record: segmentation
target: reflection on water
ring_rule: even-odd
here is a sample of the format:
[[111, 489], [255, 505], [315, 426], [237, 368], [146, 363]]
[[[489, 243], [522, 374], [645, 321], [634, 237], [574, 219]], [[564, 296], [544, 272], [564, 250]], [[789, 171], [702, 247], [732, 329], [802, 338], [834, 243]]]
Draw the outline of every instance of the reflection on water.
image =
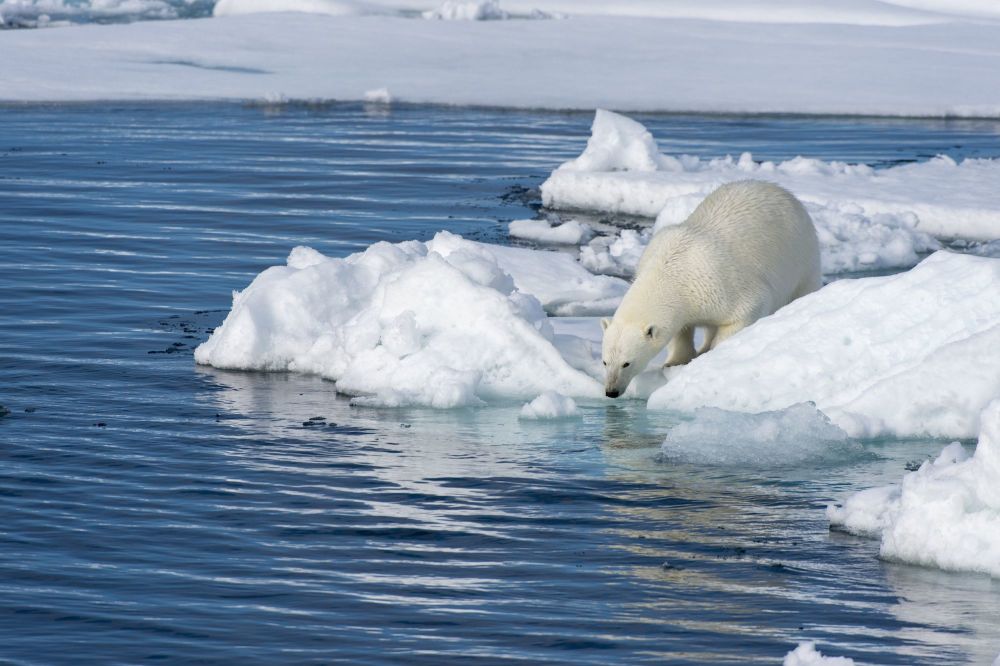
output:
[[[678, 415], [647, 413], [639, 401], [581, 401], [579, 419], [522, 423], [515, 404], [451, 411], [353, 408], [322, 379], [286, 374], [236, 373], [195, 367], [190, 352], [224, 316], [232, 292], [301, 243], [338, 257], [378, 240], [426, 239], [442, 227], [482, 240], [506, 242], [504, 221], [536, 213], [537, 186], [553, 166], [579, 152], [588, 134], [585, 115], [348, 105], [259, 109], [222, 105], [125, 105], [0, 108], [0, 313], [0, 365], [0, 402], [12, 410], [0, 420], [0, 662], [121, 664], [145, 662], [239, 663], [774, 664], [800, 640], [818, 640], [824, 651], [878, 664], [985, 664], [1000, 647], [996, 582], [879, 562], [876, 542], [828, 532], [823, 505], [853, 489], [898, 480], [907, 464], [939, 451], [941, 441], [866, 442], [868, 454], [783, 468], [696, 465], [658, 460], [658, 446]], [[769, 160], [795, 156], [888, 163], [932, 154], [1000, 155], [996, 127], [981, 123], [653, 116], [641, 118], [668, 150], [711, 156], [748, 149]]]

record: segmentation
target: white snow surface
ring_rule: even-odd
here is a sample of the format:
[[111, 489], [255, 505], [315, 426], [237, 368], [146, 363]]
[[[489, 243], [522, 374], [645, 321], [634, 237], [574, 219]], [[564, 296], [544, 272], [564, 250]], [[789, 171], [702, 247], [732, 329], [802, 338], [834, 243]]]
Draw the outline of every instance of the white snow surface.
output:
[[651, 394], [648, 407], [689, 411], [708, 406], [743, 412], [774, 411], [809, 400], [852, 437], [899, 436], [974, 437], [979, 430], [979, 413], [1000, 390], [1000, 260], [939, 251], [905, 273], [890, 276], [836, 281], [756, 322], [710, 352], [671, 372], [668, 383]]
[[[537, 9], [575, 14], [559, 21], [441, 21], [410, 18], [399, 13], [435, 10], [438, 2], [395, 3], [354, 0], [220, 0], [215, 19], [145, 22], [6, 32], [0, 43], [0, 101], [68, 101], [120, 99], [361, 100], [365, 91], [387, 86], [398, 101], [511, 107], [726, 112], [771, 112], [1000, 117], [1000, 23], [987, 13], [950, 12], [943, 1], [933, 12], [868, 0], [793, 0], [637, 2], [538, 2]], [[500, 9], [513, 15], [535, 9], [534, 3], [501, 2]], [[4, 0], [0, 14], [12, 18], [27, 0]]]
[[783, 666], [854, 666], [855, 662], [852, 659], [844, 657], [827, 657], [817, 650], [814, 642], [802, 642], [792, 651], [787, 654], [783, 661]]
[[[804, 202], [817, 227], [825, 273], [864, 269], [906, 267], [916, 263], [917, 254], [938, 248], [935, 237], [986, 240], [1000, 239], [1000, 200], [995, 183], [1000, 182], [1000, 159], [966, 159], [959, 163], [942, 155], [928, 161], [880, 169], [860, 165], [798, 157], [782, 162], [756, 162], [748, 152], [737, 158], [702, 159], [695, 156], [661, 154], [653, 137], [639, 122], [607, 110], [596, 111], [591, 136], [582, 155], [559, 166], [541, 186], [544, 205], [554, 208], [601, 211], [657, 218], [657, 228], [682, 222], [706, 195], [725, 182], [752, 178], [777, 182]], [[609, 265], [607, 272], [628, 273], [630, 265], [598, 256], [586, 260], [589, 266]]]
[[671, 429], [661, 447], [661, 455], [667, 459], [699, 464], [769, 467], [787, 466], [822, 460], [834, 460], [857, 455], [862, 452], [861, 445], [849, 439], [848, 435], [812, 405], [803, 403], [781, 410], [753, 414], [728, 411], [710, 407], [695, 409], [692, 420], [683, 422]]
[[[570, 365], [553, 344], [555, 336], [538, 299], [515, 288], [516, 281], [500, 266], [518, 266], [518, 259], [498, 262], [488, 247], [441, 231], [431, 242], [379, 243], [346, 258], [328, 258], [311, 248], [297, 247], [291, 252], [286, 266], [272, 267], [260, 273], [246, 289], [234, 294], [233, 308], [221, 326], [195, 352], [196, 362], [221, 368], [314, 373], [335, 380], [340, 391], [353, 395], [359, 404], [386, 406], [421, 405], [442, 408], [479, 404], [487, 400], [529, 399], [551, 389], [568, 396], [600, 397], [600, 382]], [[557, 284], [557, 267], [547, 275]], [[543, 260], [535, 269], [540, 276], [546, 264]]]
[[533, 241], [539, 244], [570, 245], [577, 245], [589, 239], [593, 234], [593, 229], [585, 223], [574, 220], [570, 220], [557, 225], [552, 225], [544, 220], [513, 220], [508, 226], [510, 236]]
[[827, 513], [831, 526], [858, 534], [881, 536], [880, 555], [885, 558], [949, 570], [979, 572], [1000, 578], [1000, 398], [990, 403], [982, 413], [979, 440], [974, 455], [970, 458], [958, 442], [946, 446], [936, 460], [925, 462], [919, 469], [904, 476], [901, 484], [870, 489], [851, 496], [842, 504], [828, 506]]
[[576, 416], [578, 412], [577, 404], [573, 399], [554, 391], [546, 391], [522, 407], [519, 418], [527, 420], [550, 420], [563, 419]]

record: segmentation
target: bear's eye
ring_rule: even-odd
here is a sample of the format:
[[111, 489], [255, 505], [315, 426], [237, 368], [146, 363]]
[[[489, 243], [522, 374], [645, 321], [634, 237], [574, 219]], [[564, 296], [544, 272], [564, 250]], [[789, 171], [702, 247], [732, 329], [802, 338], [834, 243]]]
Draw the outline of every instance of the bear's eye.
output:
[[606, 361], [602, 361], [602, 363], [605, 367], [607, 366], [607, 362]]
[[625, 362], [622, 367], [625, 368], [629, 367], [630, 366], [630, 362]]

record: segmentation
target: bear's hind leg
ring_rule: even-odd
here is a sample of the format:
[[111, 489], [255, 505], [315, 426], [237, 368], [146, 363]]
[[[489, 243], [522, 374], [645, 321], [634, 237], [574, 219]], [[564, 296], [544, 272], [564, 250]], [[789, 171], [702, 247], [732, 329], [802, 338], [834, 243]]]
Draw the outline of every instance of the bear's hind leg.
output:
[[712, 349], [713, 344], [717, 333], [718, 327], [709, 325], [705, 327], [705, 336], [701, 346], [697, 351], [697, 355], [700, 355]]
[[666, 361], [663, 367], [667, 367], [686, 364], [696, 356], [696, 351], [694, 345], [694, 327], [690, 326], [684, 328], [674, 336], [670, 343], [670, 350]]

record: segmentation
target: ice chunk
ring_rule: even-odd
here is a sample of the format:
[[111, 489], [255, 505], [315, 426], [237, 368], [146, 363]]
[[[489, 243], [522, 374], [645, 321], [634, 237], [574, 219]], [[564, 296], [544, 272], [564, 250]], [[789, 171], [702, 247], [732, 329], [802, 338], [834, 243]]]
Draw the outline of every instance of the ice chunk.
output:
[[[688, 154], [676, 157], [660, 154], [651, 135], [640, 123], [613, 113], [598, 110], [586, 148], [580, 156], [555, 169], [541, 187], [543, 203], [552, 208], [601, 211], [658, 218], [659, 225], [682, 222], [702, 198], [725, 182], [753, 178], [773, 181], [790, 190], [809, 207], [827, 248], [843, 243], [861, 243], [876, 254], [869, 263], [891, 267], [915, 262], [917, 253], [938, 248], [930, 237], [995, 240], [998, 209], [994, 186], [1000, 176], [1000, 160], [968, 159], [958, 163], [948, 157], [876, 170], [866, 166], [798, 157], [784, 162], [757, 162], [747, 153], [735, 158], [702, 159]], [[829, 270], [843, 270], [844, 255], [827, 252]], [[879, 244], [892, 246], [879, 253]]]
[[380, 88], [369, 90], [364, 93], [364, 100], [366, 103], [373, 104], [389, 105], [392, 101], [392, 97], [388, 89], [384, 87]]
[[446, 0], [436, 9], [423, 12], [422, 16], [426, 19], [449, 20], [473, 20], [477, 21], [488, 20], [504, 20], [510, 16], [500, 8], [498, 0]]
[[810, 404], [799, 404], [786, 409], [755, 414], [734, 412], [713, 408], [702, 408], [695, 410], [693, 420], [684, 422], [671, 429], [662, 445], [661, 454], [666, 459], [705, 464], [755, 466], [773, 466], [794, 465], [813, 460], [832, 460], [856, 456], [863, 451], [859, 444], [850, 440], [846, 433]]
[[880, 555], [885, 558], [951, 570], [979, 572], [1000, 578], [1000, 398], [988, 404], [981, 417], [981, 430], [975, 454], [969, 458], [959, 443], [952, 443], [933, 461], [925, 462], [919, 469], [904, 476], [901, 484], [871, 489], [854, 494], [841, 504], [829, 506], [826, 511], [832, 527], [858, 534], [881, 536]]
[[817, 651], [814, 642], [802, 642], [792, 651], [786, 655], [783, 662], [783, 666], [855, 666], [853, 659], [842, 657], [826, 657], [821, 652]]
[[661, 155], [651, 133], [641, 124], [625, 116], [602, 109], [597, 109], [592, 126], [592, 134], [583, 153], [578, 157], [562, 164], [557, 171], [572, 172], [614, 172], [621, 171], [654, 172], [663, 167], [674, 166], [673, 160]]
[[576, 416], [578, 412], [576, 402], [571, 398], [554, 391], [546, 391], [530, 402], [523, 405], [520, 414], [520, 419], [536, 420], [561, 419]]
[[358, 403], [385, 406], [424, 405], [443, 408], [474, 404], [491, 399], [527, 399], [550, 389], [571, 396], [600, 397], [600, 383], [569, 365], [554, 346], [551, 327], [538, 300], [514, 288], [514, 281], [482, 246], [442, 232], [432, 242], [376, 243], [364, 252], [334, 260], [306, 247], [293, 249], [287, 265], [264, 270], [246, 289], [234, 295], [233, 309], [208, 340], [195, 350], [196, 362], [231, 369], [292, 371], [316, 374], [336, 381], [338, 390], [355, 396]]
[[586, 241], [593, 235], [593, 229], [588, 225], [575, 220], [570, 220], [561, 224], [553, 226], [544, 220], [513, 220], [508, 225], [510, 236], [530, 240], [540, 244], [553, 244], [576, 245]]
[[649, 407], [689, 410], [705, 406], [752, 412], [780, 409], [809, 400], [852, 436], [863, 437], [884, 435], [971, 438], [979, 431], [979, 413], [1000, 391], [1000, 260], [939, 251], [908, 272], [892, 276], [836, 281], [759, 321], [677, 371], [666, 385], [650, 396]]

